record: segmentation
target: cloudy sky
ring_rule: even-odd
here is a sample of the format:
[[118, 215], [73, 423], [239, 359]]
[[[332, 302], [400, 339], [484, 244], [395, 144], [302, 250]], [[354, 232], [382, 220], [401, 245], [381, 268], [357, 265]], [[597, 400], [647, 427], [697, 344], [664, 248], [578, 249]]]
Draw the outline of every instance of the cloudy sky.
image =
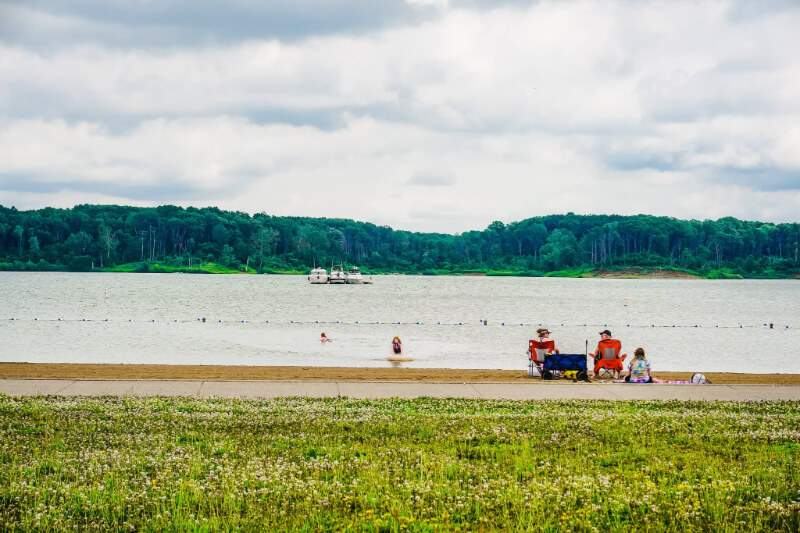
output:
[[800, 221], [800, 3], [793, 1], [592, 1], [366, 0], [206, 1], [0, 0], [0, 205], [27, 209], [85, 203], [202, 206], [279, 215], [343, 217], [415, 231], [460, 232], [551, 213], [643, 213], [702, 219], [727, 216], [775, 222]]

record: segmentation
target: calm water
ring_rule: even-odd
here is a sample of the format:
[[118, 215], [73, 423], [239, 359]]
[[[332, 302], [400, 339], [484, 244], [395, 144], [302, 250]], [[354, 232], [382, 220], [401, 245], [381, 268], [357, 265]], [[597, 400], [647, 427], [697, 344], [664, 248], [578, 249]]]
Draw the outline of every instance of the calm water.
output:
[[[391, 337], [398, 335], [414, 361], [402, 364], [409, 367], [525, 369], [527, 343], [540, 323], [549, 327], [562, 353], [584, 353], [587, 339], [592, 350], [606, 325], [623, 344], [623, 351], [632, 354], [637, 345], [644, 347], [655, 370], [800, 373], [800, 282], [780, 280], [634, 280], [459, 277], [375, 276], [372, 286], [311, 286], [304, 276], [228, 276], [165, 274], [0, 273], [0, 360], [36, 362], [342, 366], [386, 367]], [[322, 331], [336, 341], [323, 345], [318, 340]]]

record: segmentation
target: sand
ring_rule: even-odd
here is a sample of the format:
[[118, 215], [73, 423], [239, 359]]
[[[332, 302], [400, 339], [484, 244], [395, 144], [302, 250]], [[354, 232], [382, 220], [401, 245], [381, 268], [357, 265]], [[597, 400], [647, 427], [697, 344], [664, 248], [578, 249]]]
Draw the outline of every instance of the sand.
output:
[[[0, 362], [0, 378], [79, 379], [110, 380], [171, 380], [248, 381], [357, 381], [382, 382], [413, 381], [443, 383], [522, 383], [541, 384], [564, 383], [564, 380], [547, 381], [529, 378], [526, 370], [472, 370], [404, 368], [401, 363], [396, 368], [359, 368], [337, 367], [281, 366], [212, 366], [190, 365], [150, 365], [23, 363]], [[751, 384], [800, 385], [800, 374], [764, 374], [704, 373], [713, 384]], [[692, 372], [656, 372], [652, 376], [665, 380], [689, 380]]]

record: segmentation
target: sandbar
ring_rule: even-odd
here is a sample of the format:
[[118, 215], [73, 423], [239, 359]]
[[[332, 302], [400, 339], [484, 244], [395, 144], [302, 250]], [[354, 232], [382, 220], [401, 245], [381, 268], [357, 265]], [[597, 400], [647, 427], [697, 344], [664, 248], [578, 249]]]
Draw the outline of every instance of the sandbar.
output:
[[[154, 380], [267, 381], [405, 382], [410, 381], [438, 383], [525, 383], [538, 384], [565, 383], [566, 380], [545, 381], [538, 378], [529, 378], [526, 370], [409, 368], [400, 365], [396, 367], [375, 368], [293, 366], [241, 366], [185, 365], [113, 364], [29, 363], [9, 362], [0, 362], [0, 379], [47, 379]], [[712, 384], [800, 385], [800, 374], [757, 374], [704, 372]], [[693, 372], [654, 372], [652, 376], [664, 380], [688, 380]]]

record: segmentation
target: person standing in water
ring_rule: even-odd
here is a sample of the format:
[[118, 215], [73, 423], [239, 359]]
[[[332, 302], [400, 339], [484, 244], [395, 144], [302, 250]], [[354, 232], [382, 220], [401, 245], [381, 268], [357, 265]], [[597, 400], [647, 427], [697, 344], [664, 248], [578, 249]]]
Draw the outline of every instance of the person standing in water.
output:
[[399, 337], [395, 336], [392, 341], [392, 350], [393, 354], [399, 355], [403, 353], [402, 343]]
[[321, 339], [320, 339], [322, 343], [331, 342], [332, 342], [332, 339], [330, 339], [327, 337], [325, 332], [322, 332], [321, 335]]

